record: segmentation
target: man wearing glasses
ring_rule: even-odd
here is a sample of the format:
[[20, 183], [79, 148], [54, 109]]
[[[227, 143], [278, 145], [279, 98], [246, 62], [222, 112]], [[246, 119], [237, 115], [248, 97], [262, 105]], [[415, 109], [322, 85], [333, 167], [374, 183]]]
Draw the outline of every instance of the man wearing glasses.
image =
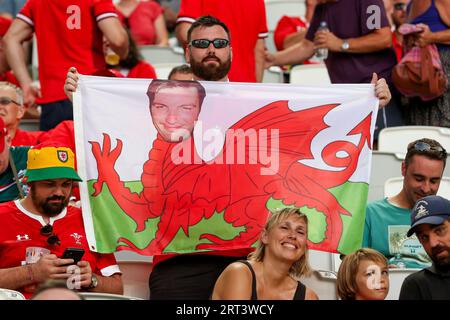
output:
[[2, 118], [0, 116], [0, 202], [5, 202], [13, 200], [23, 196], [26, 193], [27, 189], [20, 181], [23, 177], [25, 172], [27, 159], [28, 146], [11, 147], [11, 138]]
[[264, 61], [265, 39], [268, 34], [266, 18], [265, 5], [264, 0], [230, 0], [226, 1], [220, 0], [181, 0], [180, 9], [176, 24], [176, 36], [183, 47], [190, 44], [191, 39], [197, 39], [193, 38], [189, 39], [188, 30], [192, 28], [192, 24], [202, 16], [209, 15], [216, 17], [225, 23], [229, 29], [233, 43], [235, 53], [229, 76], [231, 81], [244, 82], [261, 82], [263, 77], [264, 67]]
[[410, 225], [410, 212], [416, 202], [420, 199], [437, 193], [444, 170], [447, 158], [447, 153], [440, 143], [431, 139], [425, 138], [411, 142], [408, 146], [407, 152], [401, 168], [404, 179], [402, 190], [395, 196], [369, 203], [366, 209], [365, 229], [362, 246], [376, 249], [385, 255], [390, 260], [390, 267], [424, 268], [430, 265], [430, 260], [420, 243], [416, 237], [408, 238], [406, 234]]
[[24, 131], [19, 128], [20, 122], [26, 111], [25, 107], [23, 104], [23, 97], [22, 90], [18, 87], [8, 82], [0, 82], [0, 116], [3, 120], [10, 136], [12, 140], [11, 143], [12, 146], [33, 146], [44, 140], [47, 132], [39, 131]]
[[[28, 155], [26, 179], [31, 191], [23, 200], [12, 201], [0, 205], [0, 287], [21, 291], [27, 298], [33, 293], [25, 289], [43, 282], [48, 279], [66, 279], [69, 289], [77, 289], [100, 292], [122, 294], [123, 290], [120, 272], [113, 254], [102, 254], [90, 252], [85, 233], [81, 210], [73, 206], [68, 205], [74, 181], [81, 181], [74, 168], [74, 154], [69, 148], [40, 145], [30, 149]], [[38, 261], [32, 264], [26, 264], [26, 252], [29, 247], [38, 247], [49, 250], [50, 254], [42, 255]], [[67, 266], [74, 263], [74, 259], [60, 259], [64, 251], [68, 247], [73, 248], [84, 249], [84, 254], [81, 260], [74, 266]]]

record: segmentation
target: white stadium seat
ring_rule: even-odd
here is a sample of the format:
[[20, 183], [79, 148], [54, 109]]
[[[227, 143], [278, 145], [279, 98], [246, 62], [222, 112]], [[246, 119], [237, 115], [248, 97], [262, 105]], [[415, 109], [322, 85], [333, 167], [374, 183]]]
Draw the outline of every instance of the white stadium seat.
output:
[[423, 138], [429, 138], [437, 141], [448, 151], [450, 151], [450, 128], [427, 126], [401, 126], [397, 127], [391, 127], [382, 129], [379, 134], [378, 141], [378, 150], [381, 151], [402, 153], [406, 153], [407, 145], [411, 142]]
[[298, 85], [307, 85], [312, 86], [319, 85], [327, 85], [332, 84], [325, 64], [321, 63], [319, 64], [297, 65], [292, 68], [290, 72], [290, 83]]
[[372, 156], [372, 162], [370, 179], [369, 183], [368, 202], [375, 201], [384, 198], [384, 187], [385, 183], [389, 178], [394, 177], [401, 175], [401, 165], [403, 158], [404, 154], [399, 154], [387, 152], [373, 151]]
[[336, 282], [337, 280], [336, 273], [331, 271], [315, 270], [310, 276], [300, 278], [301, 282], [314, 291], [318, 296], [320, 300], [337, 300]]
[[390, 288], [387, 296], [385, 300], [398, 300], [401, 289], [402, 284], [404, 280], [407, 276], [411, 274], [419, 271], [419, 269], [413, 269], [405, 268], [401, 269], [397, 268], [393, 268], [389, 269], [389, 274]]
[[140, 46], [139, 49], [144, 59], [153, 65], [161, 63], [176, 63], [179, 65], [186, 63], [185, 59], [183, 54], [176, 51], [172, 48], [168, 47], [162, 47], [154, 45], [148, 45], [144, 46]]
[[158, 63], [152, 64], [156, 72], [157, 78], [159, 79], [163, 79], [167, 80], [170, 73], [173, 68], [182, 65], [179, 63], [175, 62], [171, 62], [169, 63]]
[[281, 68], [274, 66], [273, 66], [268, 69], [265, 69], [264, 72], [263, 79], [263, 83], [283, 83], [284, 78], [283, 71]]

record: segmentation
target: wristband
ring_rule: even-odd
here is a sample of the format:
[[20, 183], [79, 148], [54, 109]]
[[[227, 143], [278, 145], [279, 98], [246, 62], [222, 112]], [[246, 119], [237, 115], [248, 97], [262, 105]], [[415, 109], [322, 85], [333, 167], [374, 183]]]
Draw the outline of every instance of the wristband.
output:
[[34, 277], [32, 267], [31, 265], [27, 264], [26, 267], [28, 272], [29, 280], [32, 282], [34, 282]]

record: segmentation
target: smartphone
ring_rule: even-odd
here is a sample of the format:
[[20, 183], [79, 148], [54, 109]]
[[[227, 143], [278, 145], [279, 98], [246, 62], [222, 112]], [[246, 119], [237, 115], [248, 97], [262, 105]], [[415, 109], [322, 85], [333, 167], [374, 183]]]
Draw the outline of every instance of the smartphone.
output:
[[84, 254], [84, 249], [80, 248], [66, 248], [62, 256], [60, 257], [63, 259], [72, 259], [74, 260], [74, 264], [76, 264], [80, 261]]

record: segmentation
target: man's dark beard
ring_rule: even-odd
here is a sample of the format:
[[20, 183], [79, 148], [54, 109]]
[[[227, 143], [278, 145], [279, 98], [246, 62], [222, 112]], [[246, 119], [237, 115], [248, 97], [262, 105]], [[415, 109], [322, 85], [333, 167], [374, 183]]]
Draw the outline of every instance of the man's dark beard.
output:
[[[34, 204], [38, 210], [40, 209], [42, 213], [46, 215], [47, 216], [52, 217], [57, 215], [62, 212], [63, 209], [68, 205], [70, 198], [70, 197], [57, 196], [55, 195], [44, 200], [39, 201], [37, 198], [33, 188], [31, 188], [30, 193], [32, 199]], [[52, 200], [63, 200], [59, 203], [50, 203], [48, 202]]]
[[[432, 253], [431, 258], [434, 263], [436, 268], [441, 271], [444, 272], [449, 272], [450, 270], [450, 249], [442, 246], [439, 246], [432, 248]], [[447, 251], [449, 255], [447, 257], [443, 258], [437, 258], [436, 255], [442, 251], [442, 250]]]
[[193, 74], [203, 80], [208, 81], [217, 81], [222, 79], [227, 76], [231, 66], [231, 59], [227, 59], [224, 63], [218, 60], [219, 65], [212, 64], [204, 65], [203, 62], [197, 62], [191, 57], [190, 61], [191, 63], [191, 67]]

